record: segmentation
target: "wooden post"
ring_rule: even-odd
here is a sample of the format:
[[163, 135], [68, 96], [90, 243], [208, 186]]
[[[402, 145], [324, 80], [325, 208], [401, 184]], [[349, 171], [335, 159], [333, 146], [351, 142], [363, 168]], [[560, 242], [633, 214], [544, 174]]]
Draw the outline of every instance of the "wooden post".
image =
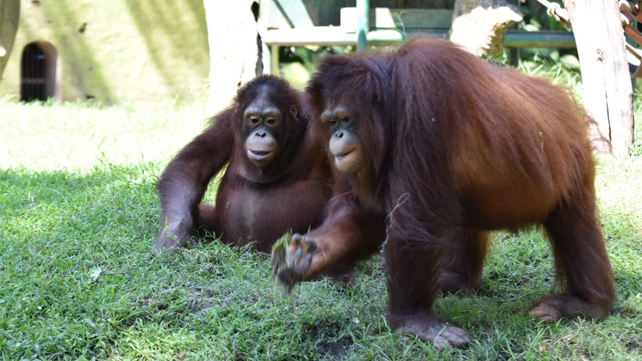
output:
[[[598, 132], [604, 137], [610, 140], [614, 155], [626, 155], [633, 142], [633, 130], [632, 89], [626, 56], [625, 43], [617, 0], [564, 0], [573, 28], [577, 45], [583, 82], [583, 92], [584, 106], [598, 123]], [[598, 151], [607, 151], [597, 142]]]
[[271, 55], [271, 74], [276, 76], [280, 76], [280, 67], [279, 46], [277, 45], [272, 45], [271, 47], [270, 45]]
[[229, 105], [239, 86], [252, 79], [261, 73], [263, 68], [262, 59], [262, 47], [257, 43], [258, 29], [257, 20], [254, 13], [257, 0], [242, 0], [226, 1], [204, 0], [205, 13], [207, 24], [210, 49], [210, 80], [209, 99], [207, 108], [208, 112], [213, 113], [220, 111]]

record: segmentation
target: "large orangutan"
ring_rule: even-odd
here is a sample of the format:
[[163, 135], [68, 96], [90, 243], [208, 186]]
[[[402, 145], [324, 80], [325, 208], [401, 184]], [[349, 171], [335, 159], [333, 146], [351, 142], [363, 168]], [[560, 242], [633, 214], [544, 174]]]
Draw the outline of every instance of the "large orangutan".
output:
[[[331, 195], [332, 179], [327, 158], [323, 153], [321, 144], [308, 138], [308, 117], [305, 112], [301, 94], [290, 87], [284, 80], [271, 76], [260, 76], [240, 88], [232, 106], [213, 118], [210, 126], [182, 149], [166, 168], [157, 184], [162, 208], [161, 229], [155, 241], [155, 248], [173, 250], [186, 245], [192, 235], [213, 232], [224, 242], [242, 245], [253, 241], [258, 250], [268, 252], [274, 241], [287, 231], [305, 232], [322, 221], [324, 208]], [[227, 168], [220, 182], [216, 198], [216, 207], [201, 202], [210, 180], [227, 164]]]
[[[563, 293], [552, 294], [535, 302], [529, 311], [539, 319], [550, 320], [579, 315], [594, 318], [609, 315], [615, 296], [613, 275], [596, 215], [593, 158], [587, 131], [591, 120], [562, 88], [552, 85], [549, 80], [529, 77], [514, 70], [495, 67], [448, 42], [415, 39], [405, 43], [394, 52], [325, 57], [307, 88], [312, 104], [316, 130], [326, 140], [330, 157], [336, 169], [346, 175], [362, 203], [387, 216], [387, 238], [383, 246], [387, 266], [389, 301], [388, 320], [394, 330], [415, 335], [439, 347], [464, 345], [472, 339], [466, 331], [443, 322], [432, 310], [434, 299], [441, 289], [469, 293], [480, 284], [489, 231], [501, 229], [516, 230], [533, 224], [541, 225], [549, 236], [554, 253], [557, 275], [565, 288]], [[352, 252], [351, 247], [364, 247], [358, 242], [337, 244], [332, 237], [341, 230], [333, 227], [331, 215], [323, 225], [305, 236], [295, 235], [289, 245], [286, 261], [276, 265], [276, 270], [283, 282], [307, 280]]]

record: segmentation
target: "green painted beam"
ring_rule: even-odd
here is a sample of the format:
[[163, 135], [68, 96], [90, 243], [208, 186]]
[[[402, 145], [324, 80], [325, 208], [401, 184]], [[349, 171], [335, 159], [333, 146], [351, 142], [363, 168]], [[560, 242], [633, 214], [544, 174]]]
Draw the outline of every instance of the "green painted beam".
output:
[[389, 10], [393, 17], [394, 22], [397, 28], [402, 29], [402, 28], [409, 29], [420, 28], [424, 29], [429, 28], [450, 28], [452, 24], [453, 9], [398, 9], [394, 8]]
[[[338, 28], [318, 28], [309, 30], [300, 29], [292, 30], [272, 30], [266, 31], [262, 36], [262, 41], [268, 45], [291, 46], [319, 45], [317, 46], [338, 46], [357, 45], [357, 36], [353, 31], [352, 33], [336, 31]], [[366, 39], [369, 44], [379, 45], [380, 44], [389, 44], [403, 40], [405, 37], [401, 32], [394, 30], [377, 30], [366, 33]]]
[[506, 33], [504, 40], [504, 46], [512, 48], [576, 48], [575, 38], [573, 32], [557, 31], [539, 31], [535, 32], [517, 31], [510, 31]]
[[[262, 39], [267, 45], [292, 46], [316, 45], [323, 46], [329, 46], [336, 45], [340, 46], [351, 45], [357, 45], [357, 38], [355, 33], [340, 32], [338, 28], [328, 28], [318, 27], [310, 30], [299, 29], [295, 31], [289, 30], [272, 30], [265, 33]], [[512, 48], [576, 48], [573, 32], [554, 31], [526, 32], [521, 31], [508, 31], [504, 40], [504, 46]], [[384, 45], [404, 40], [406, 36], [417, 35], [439, 38], [447, 38], [449, 30], [441, 29], [430, 29], [423, 31], [410, 31], [405, 34], [395, 30], [374, 30], [367, 33], [366, 38], [369, 45]]]
[[356, 0], [357, 10], [357, 50], [362, 50], [367, 49], [368, 45], [367, 35], [369, 30], [369, 0]]

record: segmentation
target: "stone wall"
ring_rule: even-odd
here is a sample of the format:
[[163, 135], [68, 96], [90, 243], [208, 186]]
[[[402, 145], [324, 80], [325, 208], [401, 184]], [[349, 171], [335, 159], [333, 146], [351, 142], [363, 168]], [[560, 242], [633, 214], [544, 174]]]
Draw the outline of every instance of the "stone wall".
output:
[[203, 0], [47, 0], [35, 1], [21, 0], [20, 22], [14, 46], [0, 84], [0, 97], [7, 95], [19, 101], [20, 93], [22, 52], [29, 43], [38, 42], [56, 53], [58, 88], [56, 100], [71, 101], [93, 99], [105, 104], [156, 104], [170, 101], [189, 102], [206, 100], [209, 66], [208, 40]]

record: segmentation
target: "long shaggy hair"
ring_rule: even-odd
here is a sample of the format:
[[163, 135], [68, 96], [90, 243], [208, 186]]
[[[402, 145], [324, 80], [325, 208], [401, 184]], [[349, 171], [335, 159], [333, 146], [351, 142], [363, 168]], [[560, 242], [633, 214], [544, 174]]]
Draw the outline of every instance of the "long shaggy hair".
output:
[[[567, 289], [572, 294], [609, 309], [614, 296], [612, 273], [596, 218], [594, 182], [595, 171], [588, 131], [592, 120], [566, 89], [553, 84], [547, 79], [529, 77], [515, 70], [496, 67], [475, 57], [454, 44], [445, 41], [414, 39], [389, 52], [369, 52], [323, 58], [307, 89], [314, 132], [328, 144], [330, 134], [318, 120], [324, 111], [340, 104], [357, 114], [356, 125], [368, 166], [346, 177], [359, 196], [389, 216], [389, 235], [394, 244], [388, 244], [386, 257], [393, 274], [389, 282], [392, 304], [415, 304], [429, 311], [437, 286], [436, 277], [448, 258], [470, 257], [469, 264], [480, 265], [485, 253], [484, 246], [475, 246], [479, 251], [464, 250], [472, 255], [445, 254], [448, 245], [487, 239], [483, 234], [463, 236], [462, 230], [481, 231], [506, 228], [516, 229], [533, 224], [543, 224], [553, 241], [558, 277], [567, 278]], [[595, 315], [600, 313], [576, 305], [578, 312]], [[481, 267], [470, 273], [481, 276]]]

